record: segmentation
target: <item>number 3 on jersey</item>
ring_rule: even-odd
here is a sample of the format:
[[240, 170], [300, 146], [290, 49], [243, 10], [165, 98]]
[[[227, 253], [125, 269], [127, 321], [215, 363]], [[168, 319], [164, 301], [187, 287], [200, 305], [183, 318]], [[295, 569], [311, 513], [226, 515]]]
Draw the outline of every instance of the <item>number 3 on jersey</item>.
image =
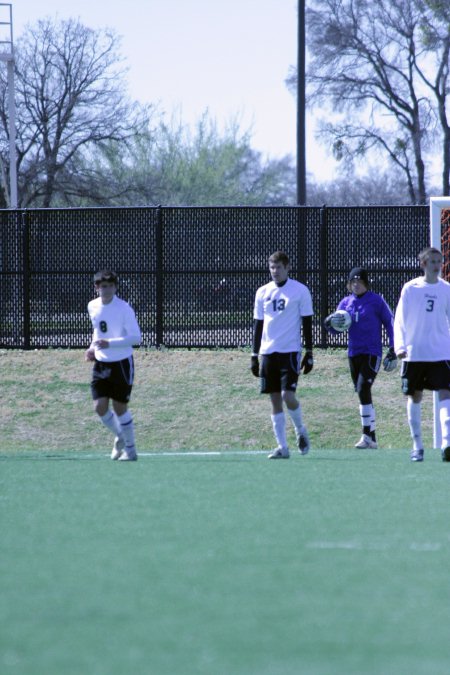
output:
[[274, 312], [281, 311], [285, 310], [285, 306], [286, 302], [285, 299], [276, 299], [272, 301], [273, 309]]

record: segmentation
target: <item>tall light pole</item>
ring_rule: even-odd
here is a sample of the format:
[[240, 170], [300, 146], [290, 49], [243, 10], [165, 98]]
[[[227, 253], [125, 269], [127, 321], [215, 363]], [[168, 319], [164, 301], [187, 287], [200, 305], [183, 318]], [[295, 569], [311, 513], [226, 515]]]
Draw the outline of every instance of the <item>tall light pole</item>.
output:
[[18, 201], [17, 190], [16, 148], [16, 138], [15, 123], [16, 119], [15, 110], [14, 73], [13, 25], [12, 24], [12, 5], [9, 3], [0, 3], [0, 9], [3, 13], [3, 8], [6, 8], [8, 13], [7, 20], [0, 20], [0, 26], [5, 26], [10, 35], [5, 35], [5, 39], [0, 39], [0, 61], [7, 63], [8, 109], [9, 137], [9, 172], [10, 184], [9, 197], [6, 195], [9, 207], [13, 209], [17, 208]]
[[305, 111], [306, 106], [305, 85], [305, 14], [305, 0], [299, 0], [298, 5], [298, 47], [297, 70], [297, 204], [306, 204], [306, 134]]

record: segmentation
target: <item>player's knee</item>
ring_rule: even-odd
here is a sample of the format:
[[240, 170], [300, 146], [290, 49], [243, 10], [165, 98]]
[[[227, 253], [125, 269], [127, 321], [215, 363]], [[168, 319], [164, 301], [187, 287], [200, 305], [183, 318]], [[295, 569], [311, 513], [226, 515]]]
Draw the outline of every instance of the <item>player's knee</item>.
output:
[[285, 403], [288, 408], [293, 409], [297, 408], [298, 406], [298, 402], [294, 391], [282, 391], [282, 395], [281, 393], [283, 403]]
[[104, 398], [102, 398], [94, 400], [94, 410], [101, 418], [105, 415], [108, 410], [109, 405], [108, 404], [108, 399]]
[[358, 394], [361, 405], [367, 405], [372, 403], [371, 384], [361, 379], [357, 384], [356, 390]]
[[119, 417], [126, 413], [128, 409], [128, 405], [129, 404], [120, 402], [113, 400], [112, 404], [113, 406], [114, 411]]

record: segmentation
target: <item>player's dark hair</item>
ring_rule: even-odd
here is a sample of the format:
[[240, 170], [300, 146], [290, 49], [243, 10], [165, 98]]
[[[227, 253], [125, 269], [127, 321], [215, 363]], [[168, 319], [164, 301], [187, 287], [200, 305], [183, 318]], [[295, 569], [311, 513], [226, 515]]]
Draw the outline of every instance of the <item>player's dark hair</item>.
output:
[[111, 270], [99, 270], [94, 276], [94, 283], [97, 287], [102, 282], [114, 283], [117, 287], [118, 283], [118, 278], [116, 273]]
[[272, 254], [271, 255], [268, 260], [269, 263], [282, 263], [286, 268], [290, 263], [288, 255], [285, 252], [281, 251], [277, 251]]

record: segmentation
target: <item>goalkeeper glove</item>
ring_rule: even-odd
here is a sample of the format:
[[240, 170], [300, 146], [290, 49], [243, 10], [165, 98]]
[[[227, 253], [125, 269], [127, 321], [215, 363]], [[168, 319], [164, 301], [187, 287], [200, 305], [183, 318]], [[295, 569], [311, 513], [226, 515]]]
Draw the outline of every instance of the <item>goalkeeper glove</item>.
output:
[[325, 318], [324, 323], [325, 328], [328, 329], [332, 328], [331, 320], [333, 315], [332, 313]]
[[324, 325], [327, 330], [334, 329], [338, 330], [342, 328], [343, 329], [345, 325], [345, 316], [340, 313], [334, 312], [327, 316], [324, 321]]
[[325, 321], [329, 320], [329, 326], [337, 330], [342, 329], [344, 329], [345, 323], [345, 317], [343, 313], [340, 313], [336, 312], [329, 315]]
[[305, 375], [309, 373], [313, 368], [314, 363], [313, 358], [313, 354], [311, 350], [306, 350], [303, 358], [301, 362], [301, 369]]
[[259, 363], [258, 356], [256, 355], [252, 355], [251, 358], [251, 364], [250, 369], [252, 373], [255, 377], [259, 377]]
[[383, 361], [383, 367], [385, 372], [391, 372], [396, 369], [398, 360], [393, 347], [390, 347]]

